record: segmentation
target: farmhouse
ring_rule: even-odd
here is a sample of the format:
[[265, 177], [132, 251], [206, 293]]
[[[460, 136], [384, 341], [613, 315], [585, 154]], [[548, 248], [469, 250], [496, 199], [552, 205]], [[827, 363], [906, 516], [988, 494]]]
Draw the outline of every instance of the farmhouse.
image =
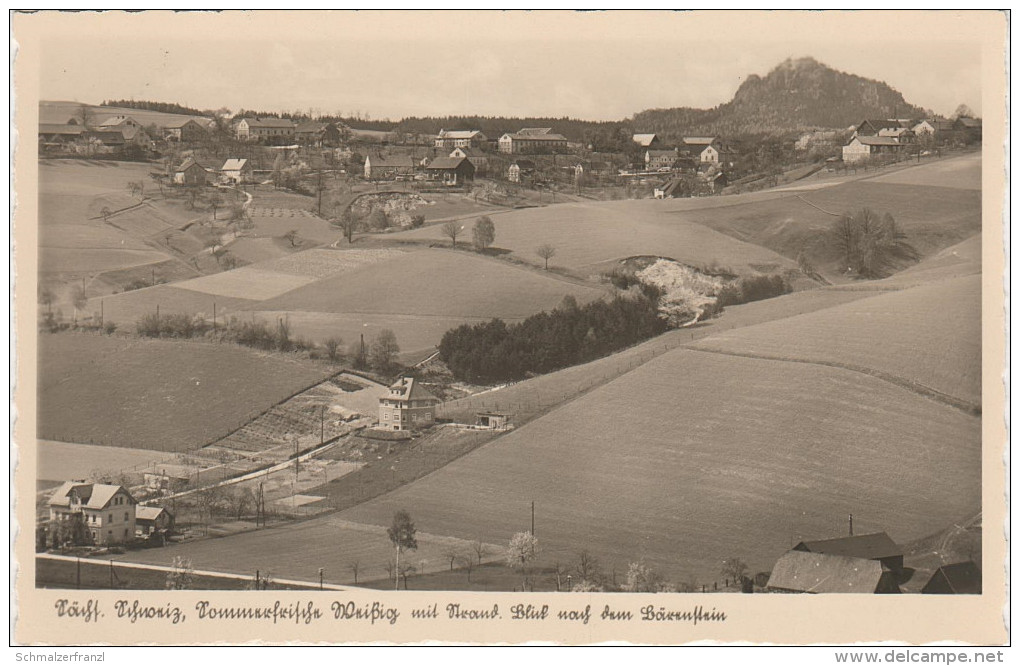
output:
[[859, 136], [877, 136], [884, 130], [888, 131], [909, 128], [916, 124], [916, 121], [893, 119], [866, 119], [855, 128], [854, 135]]
[[734, 155], [732, 151], [725, 147], [719, 139], [715, 137], [683, 137], [684, 152], [697, 158], [700, 163], [711, 163], [715, 164], [728, 162], [734, 160]]
[[981, 571], [974, 562], [968, 561], [940, 566], [921, 590], [921, 594], [982, 594], [982, 575]]
[[369, 179], [390, 179], [400, 176], [410, 175], [414, 173], [416, 163], [412, 157], [403, 155], [385, 157], [377, 155], [370, 155], [366, 157], [364, 168], [364, 178]]
[[476, 170], [476, 175], [484, 175], [488, 168], [488, 157], [480, 150], [472, 148], [457, 147], [450, 152], [449, 157], [454, 158], [468, 158]]
[[956, 127], [963, 132], [964, 136], [970, 141], [980, 141], [982, 137], [982, 120], [968, 117], [961, 117], [957, 120]]
[[163, 128], [164, 136], [167, 140], [185, 142], [199, 141], [205, 138], [208, 134], [206, 128], [193, 119], [186, 118], [172, 120], [164, 124]]
[[295, 138], [296, 123], [288, 119], [274, 118], [242, 118], [237, 124], [235, 129], [238, 140], [253, 141]]
[[99, 123], [98, 127], [104, 129], [111, 128], [120, 129], [124, 127], [131, 127], [140, 128], [143, 126], [132, 117], [123, 115], [116, 115], [108, 118]]
[[632, 141], [640, 147], [646, 149], [657, 148], [662, 144], [657, 135], [653, 133], [649, 134], [645, 133], [646, 134], [633, 134]]
[[436, 157], [425, 169], [426, 179], [432, 181], [440, 181], [447, 186], [459, 186], [473, 181], [476, 169], [470, 160], [465, 157]]
[[464, 148], [472, 148], [481, 149], [487, 146], [488, 140], [485, 134], [478, 130], [449, 130], [441, 129], [435, 138], [434, 143], [434, 147], [440, 149], [450, 149], [459, 147]]
[[903, 568], [903, 551], [884, 531], [871, 534], [816, 541], [805, 541], [796, 545], [792, 550], [796, 551], [818, 553], [851, 557], [879, 561], [887, 568], [897, 571]]
[[498, 141], [499, 151], [508, 154], [547, 154], [565, 151], [567, 147], [567, 140], [564, 136], [552, 132], [552, 128], [524, 128], [516, 133], [507, 133], [501, 136]]
[[136, 505], [136, 534], [139, 536], [149, 536], [153, 534], [165, 533], [172, 530], [174, 526], [174, 516], [170, 511], [162, 507], [156, 506], [150, 506]]
[[675, 148], [671, 150], [647, 150], [644, 157], [645, 165], [645, 169], [650, 171], [667, 170], [673, 169], [677, 161], [679, 154]]
[[194, 186], [204, 186], [207, 182], [207, 173], [206, 169], [197, 163], [193, 158], [189, 157], [175, 170], [173, 178], [173, 183], [177, 185]]
[[865, 135], [861, 136], [854, 136], [847, 145], [842, 147], [843, 163], [850, 164], [876, 157], [890, 155], [895, 155], [901, 152], [904, 146], [898, 138], [892, 137], [872, 135]]
[[251, 181], [253, 169], [249, 160], [242, 158], [231, 158], [226, 160], [220, 170], [223, 182], [238, 184]]
[[75, 124], [40, 124], [38, 133], [41, 146], [52, 149], [65, 147], [75, 142], [81, 138], [85, 130], [82, 126]]
[[793, 550], [788, 552], [777, 561], [769, 578], [767, 591], [786, 593], [850, 593], [867, 594], [900, 593], [894, 572], [885, 569], [879, 561], [853, 557]]
[[98, 484], [79, 482], [66, 482], [53, 493], [48, 503], [50, 520], [57, 522], [69, 521], [80, 515], [84, 525], [91, 535], [93, 543], [100, 545], [126, 542], [134, 538], [136, 529], [136, 499], [123, 487], [118, 485]]
[[507, 174], [507, 178], [510, 182], [519, 183], [523, 182], [535, 173], [536, 166], [534, 162], [530, 160], [522, 160], [515, 160], [508, 168]]
[[415, 378], [404, 376], [390, 386], [387, 394], [379, 398], [380, 406], [380, 424], [383, 428], [395, 430], [414, 430], [432, 425], [435, 421], [435, 408], [441, 401], [421, 385]]
[[[343, 132], [339, 124], [331, 122], [313, 122], [309, 121], [296, 126], [294, 132], [294, 136], [298, 143], [320, 147], [338, 147], [343, 141]], [[344, 129], [349, 130], [345, 125]]]

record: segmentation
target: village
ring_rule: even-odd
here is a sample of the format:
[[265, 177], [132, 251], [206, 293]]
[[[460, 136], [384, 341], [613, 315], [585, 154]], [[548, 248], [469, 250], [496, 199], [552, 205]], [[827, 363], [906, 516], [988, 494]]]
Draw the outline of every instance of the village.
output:
[[[40, 443], [64, 462], [47, 475], [37, 497], [39, 586], [116, 587], [139, 571], [156, 580], [186, 577], [203, 585], [295, 589], [365, 584], [410, 589], [424, 585], [513, 590], [778, 593], [980, 594], [980, 512], [966, 523], [895, 542], [875, 514], [856, 532], [851, 510], [824, 519], [847, 527], [790, 539], [751, 564], [736, 556], [723, 558], [716, 575], [672, 576], [624, 555], [601, 568], [587, 549], [551, 548], [542, 560], [520, 545], [535, 537], [535, 502], [531, 501], [531, 528], [506, 537], [482, 526], [471, 536], [439, 519], [414, 544], [415, 560], [398, 561], [403, 547], [381, 529], [389, 498], [506, 441], [542, 426], [558, 408], [593, 396], [632, 373], [725, 333], [724, 293], [737, 321], [760, 300], [794, 298], [820, 288], [834, 309], [864, 293], [839, 286], [865, 279], [895, 279], [863, 267], [821, 269], [815, 262], [837, 260], [798, 236], [798, 248], [737, 247], [753, 233], [712, 228], [713, 249], [697, 261], [640, 238], [643, 250], [623, 251], [630, 210], [658, 225], [672, 215], [732, 205], [769, 206], [773, 196], [805, 215], [839, 216], [802, 197], [856, 187], [872, 178], [909, 187], [972, 169], [981, 143], [981, 120], [962, 113], [953, 118], [867, 119], [844, 129], [822, 128], [769, 138], [661, 134], [621, 126], [615, 138], [564, 135], [557, 126], [509, 126], [497, 134], [467, 127], [415, 133], [356, 127], [342, 118], [256, 114], [205, 116], [54, 102], [41, 111], [38, 140], [40, 164], [68, 181], [110, 166], [133, 174], [122, 192], [104, 191], [88, 204], [88, 222], [132, 241], [131, 252], [162, 252], [160, 257], [111, 268], [44, 266], [40, 330], [52, 338], [94, 336], [113, 346], [121, 340], [170, 340], [182, 348], [249, 347], [315, 364], [315, 370], [217, 423], [215, 435], [149, 446], [74, 434], [74, 423]], [[582, 329], [578, 347], [604, 345], [574, 362], [508, 370], [452, 345], [473, 335], [503, 335], [494, 322], [523, 327], [537, 316]], [[443, 272], [459, 288], [473, 279], [464, 262], [513, 293], [534, 296], [526, 308], [496, 290], [477, 297], [494, 329], [476, 312], [421, 309], [419, 295], [400, 311], [374, 310], [386, 298], [331, 300], [366, 271], [365, 284], [393, 291]], [[294, 556], [293, 564], [259, 564], [260, 533], [276, 539], [313, 522], [344, 532], [344, 546], [362, 554], [337, 564], [315, 549]], [[604, 302], [646, 298], [659, 303], [694, 284], [703, 290], [619, 344], [606, 342], [598, 323]], [[570, 245], [587, 227], [543, 240], [531, 231], [514, 237], [513, 220], [553, 228], [563, 210], [609, 219], [614, 241], [576, 258]], [[95, 443], [130, 448], [138, 457], [94, 468], [84, 461]], [[938, 400], [970, 418], [981, 412], [975, 401], [932, 389]], [[934, 257], [967, 236], [954, 232], [924, 248]], [[896, 212], [897, 198], [883, 191], [877, 200]], [[747, 324], [768, 325], [769, 315], [749, 314]], [[141, 229], [140, 214], [165, 226]], [[470, 298], [458, 290], [451, 303]]]

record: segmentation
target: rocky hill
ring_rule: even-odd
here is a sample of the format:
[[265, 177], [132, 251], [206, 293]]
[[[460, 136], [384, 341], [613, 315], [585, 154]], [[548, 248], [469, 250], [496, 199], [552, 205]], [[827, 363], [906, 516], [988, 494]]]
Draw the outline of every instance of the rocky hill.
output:
[[752, 75], [740, 86], [731, 101], [711, 109], [676, 108], [646, 110], [635, 115], [630, 122], [636, 131], [655, 132], [671, 137], [682, 135], [714, 135], [735, 136], [747, 134], [778, 134], [816, 128], [845, 128], [865, 118], [918, 117], [928, 115], [925, 110], [907, 103], [899, 92], [882, 82], [838, 71], [809, 57], [785, 60], [764, 77]]

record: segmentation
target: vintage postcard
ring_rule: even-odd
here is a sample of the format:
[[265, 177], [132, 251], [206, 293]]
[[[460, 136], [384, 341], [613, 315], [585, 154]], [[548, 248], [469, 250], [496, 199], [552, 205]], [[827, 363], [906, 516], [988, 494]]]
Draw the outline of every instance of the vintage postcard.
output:
[[1008, 12], [815, 12], [44, 12], [12, 14], [15, 186], [13, 210], [17, 366], [12, 461], [16, 466], [15, 641], [22, 645], [406, 643], [547, 643], [1004, 644], [1006, 598], [1003, 253]]

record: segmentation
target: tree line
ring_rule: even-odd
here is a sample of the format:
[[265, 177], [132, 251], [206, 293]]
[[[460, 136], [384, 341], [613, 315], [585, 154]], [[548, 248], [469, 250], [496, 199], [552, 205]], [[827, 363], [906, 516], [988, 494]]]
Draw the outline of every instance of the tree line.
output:
[[480, 383], [520, 380], [534, 374], [541, 374], [592, 360], [660, 334], [667, 329], [667, 324], [658, 314], [659, 291], [655, 287], [643, 286], [625, 295], [619, 295], [608, 301], [599, 299], [580, 307], [572, 296], [567, 296], [557, 309], [536, 314], [517, 324], [508, 324], [499, 319], [474, 325], [464, 324], [445, 333], [439, 346], [440, 357], [458, 380]]

